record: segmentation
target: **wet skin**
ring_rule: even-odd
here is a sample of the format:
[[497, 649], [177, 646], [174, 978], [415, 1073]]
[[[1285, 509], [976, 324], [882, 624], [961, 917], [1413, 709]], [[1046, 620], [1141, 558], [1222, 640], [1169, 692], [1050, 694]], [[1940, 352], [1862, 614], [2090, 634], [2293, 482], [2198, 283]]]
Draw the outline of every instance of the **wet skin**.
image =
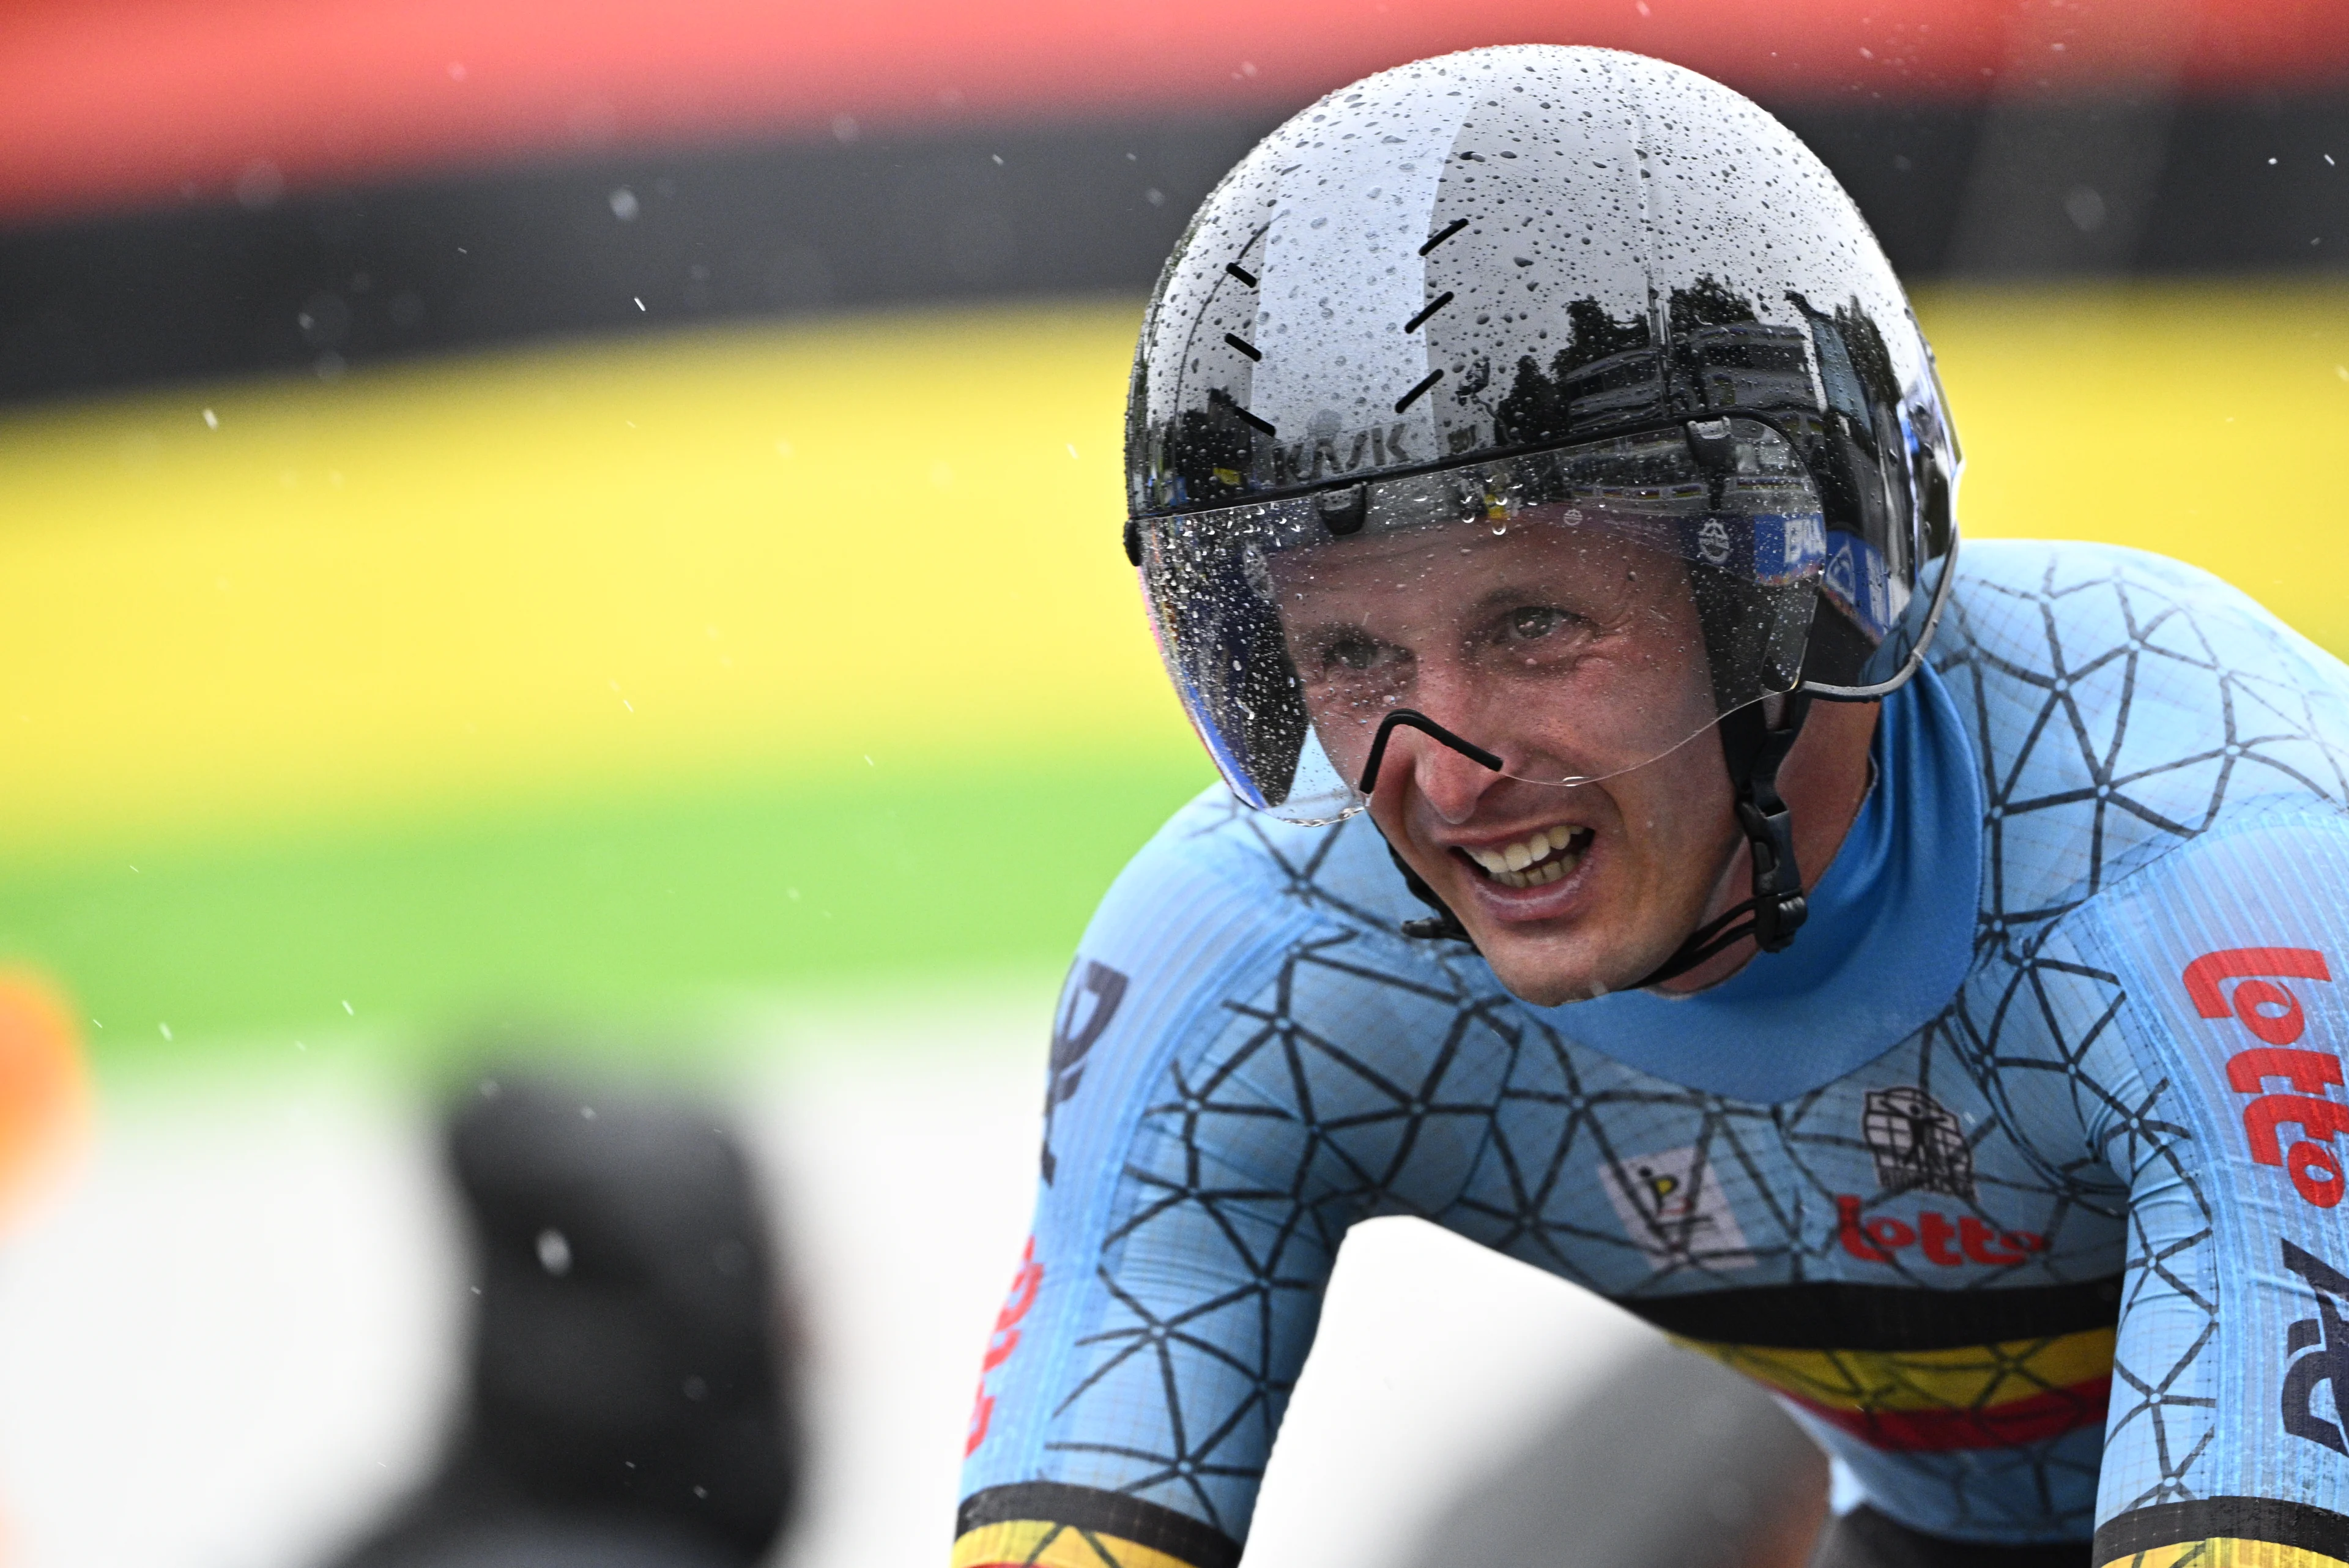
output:
[[[1485, 526], [1354, 543], [1275, 569], [1289, 644], [1317, 732], [1340, 769], [1358, 776], [1378, 720], [1394, 707], [1415, 707], [1506, 761], [1501, 774], [1413, 730], [1394, 731], [1369, 809], [1391, 844], [1457, 915], [1506, 987], [1545, 1006], [1626, 988], [1653, 971], [1701, 924], [1750, 895], [1748, 851], [1734, 819], [1696, 609], [1682, 564], [1595, 526], [1564, 527], [1535, 519], [1495, 537]], [[1780, 774], [1806, 888], [1816, 885], [1866, 795], [1877, 705], [1816, 703]], [[1735, 972], [1755, 951], [1746, 941], [1660, 989], [1697, 990]], [[1503, 850], [1535, 844], [1537, 885], [1489, 869]], [[1566, 828], [1567, 846], [1547, 849], [1536, 836]]]

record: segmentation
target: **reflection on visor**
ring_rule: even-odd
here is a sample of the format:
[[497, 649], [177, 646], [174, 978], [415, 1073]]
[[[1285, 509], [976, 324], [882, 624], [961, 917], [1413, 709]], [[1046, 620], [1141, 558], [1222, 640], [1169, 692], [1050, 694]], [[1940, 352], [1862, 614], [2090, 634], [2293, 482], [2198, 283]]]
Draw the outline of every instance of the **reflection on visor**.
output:
[[[1333, 821], [1362, 805], [1354, 786], [1383, 717], [1408, 707], [1497, 754], [1509, 776], [1554, 786], [1596, 782], [1655, 760], [1742, 705], [1794, 687], [1832, 552], [1816, 489], [1785, 438], [1757, 420], [1730, 419], [1303, 496], [1142, 522], [1143, 573], [1163, 654], [1188, 711], [1232, 789], [1247, 803], [1298, 822]], [[1855, 593], [1832, 596], [1839, 608], [1868, 600], [1864, 567]]]

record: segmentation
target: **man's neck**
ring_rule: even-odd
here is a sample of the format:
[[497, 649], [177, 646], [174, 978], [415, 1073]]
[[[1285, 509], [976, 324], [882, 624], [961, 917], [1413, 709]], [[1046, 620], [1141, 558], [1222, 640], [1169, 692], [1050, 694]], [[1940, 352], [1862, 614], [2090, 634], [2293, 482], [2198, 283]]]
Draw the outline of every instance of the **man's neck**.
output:
[[[1799, 734], [1777, 773], [1777, 787], [1790, 812], [1795, 857], [1806, 893], [1815, 888], [1842, 845], [1866, 799], [1870, 784], [1870, 753], [1881, 703], [1813, 702]], [[1690, 993], [1718, 983], [1739, 971], [1759, 950], [1749, 937], [1692, 970], [1652, 989], [1670, 993]], [[1703, 916], [1711, 921], [1751, 895], [1750, 847], [1742, 840], [1721, 874]]]

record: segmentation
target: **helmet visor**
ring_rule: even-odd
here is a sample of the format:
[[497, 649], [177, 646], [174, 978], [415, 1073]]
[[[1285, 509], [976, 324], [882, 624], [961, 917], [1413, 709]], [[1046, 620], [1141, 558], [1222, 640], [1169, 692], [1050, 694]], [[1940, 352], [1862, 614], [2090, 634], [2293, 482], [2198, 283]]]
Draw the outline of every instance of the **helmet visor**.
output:
[[1409, 708], [1496, 756], [1509, 777], [1567, 787], [1615, 776], [1676, 749], [1735, 708], [1795, 688], [1828, 556], [1820, 503], [1807, 472], [1782, 434], [1757, 420], [1726, 419], [1333, 491], [1142, 521], [1142, 575], [1163, 657], [1194, 722], [1234, 793], [1249, 805], [1297, 822], [1331, 821], [1362, 806], [1360, 781], [1387, 716]]

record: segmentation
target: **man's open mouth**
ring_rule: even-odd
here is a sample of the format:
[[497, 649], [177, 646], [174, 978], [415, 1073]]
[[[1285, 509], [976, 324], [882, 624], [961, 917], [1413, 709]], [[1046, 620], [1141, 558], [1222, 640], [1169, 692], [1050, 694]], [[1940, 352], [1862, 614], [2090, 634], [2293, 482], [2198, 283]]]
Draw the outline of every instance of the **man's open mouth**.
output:
[[1592, 829], [1560, 824], [1539, 831], [1520, 841], [1492, 849], [1455, 848], [1455, 852], [1493, 880], [1514, 889], [1536, 887], [1559, 880], [1576, 867], [1590, 843]]

